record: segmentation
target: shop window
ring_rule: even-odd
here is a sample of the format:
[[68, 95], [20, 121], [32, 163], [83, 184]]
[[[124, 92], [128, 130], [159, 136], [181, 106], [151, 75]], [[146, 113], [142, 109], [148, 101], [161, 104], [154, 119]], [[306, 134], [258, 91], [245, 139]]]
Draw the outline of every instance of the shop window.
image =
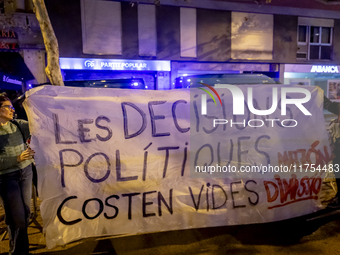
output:
[[298, 25], [298, 45], [297, 56], [296, 54], [297, 59], [306, 60], [332, 60], [332, 37], [333, 27], [310, 26], [304, 25]]
[[122, 34], [121, 3], [119, 2], [109, 1], [81, 0], [81, 12], [83, 53], [86, 54], [109, 55], [122, 55]]
[[197, 30], [196, 22], [197, 18], [196, 9], [194, 8], [185, 8], [181, 7], [180, 10], [180, 56], [183, 57], [189, 57], [196, 58], [197, 56], [197, 34], [196, 36]]

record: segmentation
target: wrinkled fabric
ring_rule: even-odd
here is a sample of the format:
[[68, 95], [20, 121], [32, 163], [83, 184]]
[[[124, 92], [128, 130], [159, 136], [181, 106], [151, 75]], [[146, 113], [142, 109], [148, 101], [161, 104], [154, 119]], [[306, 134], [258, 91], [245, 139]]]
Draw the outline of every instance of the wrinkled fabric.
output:
[[[244, 110], [244, 114], [233, 115], [233, 111], [242, 108], [233, 106], [234, 99], [229, 89], [215, 88], [222, 102], [206, 98], [207, 116], [201, 115], [202, 99], [207, 93], [200, 89], [161, 91], [124, 90], [103, 88], [82, 88], [51, 86], [40, 86], [29, 91], [24, 105], [28, 115], [32, 137], [31, 147], [36, 151], [35, 160], [39, 177], [38, 187], [47, 248], [84, 238], [109, 235], [129, 235], [182, 229], [258, 223], [277, 221], [300, 216], [320, 210], [322, 206], [321, 184], [326, 171], [314, 169], [321, 164], [327, 168], [331, 156], [323, 113], [323, 92], [319, 87], [306, 86], [302, 88], [310, 92], [311, 98], [299, 108], [290, 101], [285, 105], [279, 104], [282, 88], [293, 88], [288, 85], [251, 85], [252, 97], [248, 96], [248, 85], [237, 86], [240, 95], [236, 98]], [[250, 113], [250, 104], [257, 109], [264, 110], [273, 107], [274, 111], [267, 116]], [[303, 100], [306, 95], [292, 91], [286, 97]], [[213, 126], [214, 119], [222, 119], [225, 125]], [[307, 109], [312, 115], [305, 114], [301, 109]], [[249, 168], [242, 172], [241, 167]]]

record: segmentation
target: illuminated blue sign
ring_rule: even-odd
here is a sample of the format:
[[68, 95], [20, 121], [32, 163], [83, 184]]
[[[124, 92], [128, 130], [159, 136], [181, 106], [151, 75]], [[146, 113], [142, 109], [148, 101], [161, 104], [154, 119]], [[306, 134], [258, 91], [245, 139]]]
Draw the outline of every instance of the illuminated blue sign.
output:
[[18, 85], [22, 85], [22, 81], [19, 80], [14, 78], [10, 78], [9, 76], [3, 75], [3, 82], [5, 82]]
[[73, 58], [60, 58], [60, 65], [61, 69], [86, 70], [125, 70], [148, 71], [170, 71], [170, 61], [150, 60], [137, 60], [115, 59], [95, 59]]
[[308, 72], [315, 73], [339, 73], [340, 66], [334, 65], [312, 65], [294, 64], [286, 64], [284, 65], [285, 69], [285, 72], [304, 73], [310, 73]]
[[327, 73], [339, 73], [338, 67], [336, 66], [319, 66], [321, 65], [317, 66], [313, 65], [310, 72]]
[[19, 77], [14, 76], [5, 74], [5, 73], [0, 72], [1, 81], [0, 79], [0, 81], [3, 83], [7, 83], [16, 85], [20, 85], [21, 87], [22, 83], [22, 82]]

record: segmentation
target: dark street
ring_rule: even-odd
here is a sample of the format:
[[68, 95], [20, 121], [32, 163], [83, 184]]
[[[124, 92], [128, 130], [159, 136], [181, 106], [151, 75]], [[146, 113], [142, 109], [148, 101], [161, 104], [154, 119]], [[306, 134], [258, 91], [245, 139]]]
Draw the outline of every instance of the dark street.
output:
[[[91, 238], [74, 242], [67, 245], [49, 250], [45, 248], [45, 239], [36, 224], [32, 223], [29, 228], [30, 252], [33, 254], [66, 255], [86, 254], [228, 254], [314, 254], [340, 254], [339, 240], [340, 228], [340, 211], [323, 210], [317, 213], [293, 219], [272, 223], [237, 226], [229, 226], [210, 228], [206, 228], [172, 231], [131, 236], [115, 237]], [[8, 244], [8, 237], [6, 236], [0, 243], [0, 247], [1, 255], [7, 254]], [[38, 223], [43, 224], [39, 213], [38, 219]]]

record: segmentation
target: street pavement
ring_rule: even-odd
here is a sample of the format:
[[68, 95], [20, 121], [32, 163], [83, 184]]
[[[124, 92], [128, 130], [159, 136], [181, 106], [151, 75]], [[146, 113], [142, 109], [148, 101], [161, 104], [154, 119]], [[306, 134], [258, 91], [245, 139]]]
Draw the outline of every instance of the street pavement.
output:
[[[30, 253], [35, 254], [55, 255], [100, 254], [163, 254], [250, 254], [248, 255], [259, 254], [340, 254], [340, 211], [332, 210], [321, 210], [323, 211], [309, 215], [293, 219], [278, 222], [259, 224], [236, 226], [229, 226], [172, 231], [130, 236], [118, 237], [94, 238], [79, 241], [49, 250], [45, 246], [45, 240], [40, 228], [39, 224], [42, 225], [42, 220], [38, 211], [37, 222], [32, 222], [29, 229]], [[8, 236], [6, 235], [0, 243], [0, 255], [8, 254]], [[4, 226], [2, 221], [0, 228], [3, 231]]]

